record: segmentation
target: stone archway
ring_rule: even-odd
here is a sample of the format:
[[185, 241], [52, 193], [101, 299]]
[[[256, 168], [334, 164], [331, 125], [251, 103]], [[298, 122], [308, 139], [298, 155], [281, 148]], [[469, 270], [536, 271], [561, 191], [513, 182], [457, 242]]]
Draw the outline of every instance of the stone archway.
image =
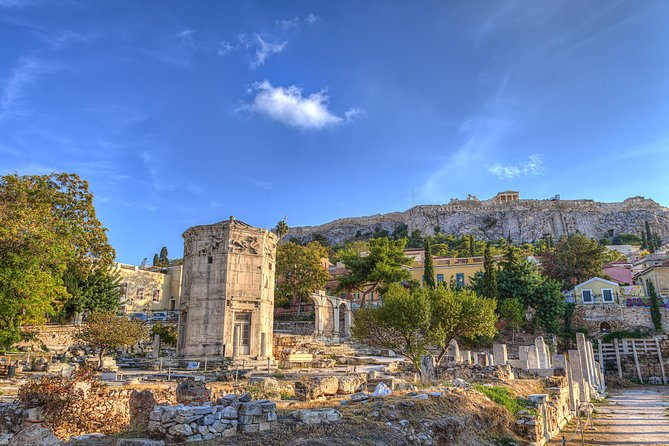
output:
[[329, 296], [323, 291], [319, 291], [309, 296], [314, 303], [315, 323], [315, 330], [314, 335], [336, 340], [349, 338], [351, 333], [352, 318], [351, 303], [349, 300], [334, 296]]

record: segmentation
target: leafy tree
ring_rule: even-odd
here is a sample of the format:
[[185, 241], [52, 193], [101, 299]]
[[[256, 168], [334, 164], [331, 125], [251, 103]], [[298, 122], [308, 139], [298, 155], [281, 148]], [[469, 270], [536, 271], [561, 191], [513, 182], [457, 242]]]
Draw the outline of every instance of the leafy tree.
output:
[[488, 298], [497, 299], [499, 298], [499, 294], [497, 282], [497, 270], [490, 252], [490, 246], [487, 244], [484, 254], [484, 265], [483, 281], [481, 289], [481, 295]]
[[565, 304], [564, 297], [561, 291], [561, 282], [549, 279], [545, 279], [539, 286], [528, 305], [536, 310], [534, 322], [548, 332], [556, 334], [559, 332], [560, 324], [559, 322], [564, 313]]
[[435, 340], [435, 345], [441, 349], [436, 361], [440, 362], [447, 351], [449, 343], [454, 339], [462, 337], [493, 336], [496, 332], [497, 316], [495, 312], [497, 303], [496, 299], [491, 299], [480, 296], [473, 291], [468, 289], [455, 290], [441, 286], [433, 290], [428, 290], [430, 296], [431, 320], [431, 328], [430, 337]]
[[424, 246], [424, 239], [420, 230], [416, 229], [411, 232], [411, 234], [408, 239], [407, 248], [420, 248]]
[[323, 235], [319, 233], [316, 233], [312, 235], [311, 240], [313, 242], [317, 242], [323, 246], [326, 247], [330, 246], [330, 244], [327, 238]]
[[383, 229], [379, 226], [376, 226], [373, 235], [372, 233], [372, 238], [378, 238], [389, 237], [389, 233], [387, 229]]
[[297, 300], [299, 315], [301, 307], [301, 302], [316, 290], [323, 289], [330, 277], [328, 271], [323, 268], [321, 259], [327, 258], [327, 250], [317, 242], [311, 242], [305, 246], [289, 242], [277, 246], [276, 272], [278, 277], [275, 293], [277, 306], [286, 305], [292, 301]]
[[395, 227], [392, 234], [392, 239], [397, 240], [403, 238], [408, 238], [408, 225], [401, 223]]
[[120, 286], [121, 278], [118, 272], [98, 268], [84, 276], [75, 271], [66, 271], [64, 275], [64, 283], [71, 297], [64, 302], [62, 313], [64, 317], [69, 318], [86, 310], [90, 312], [99, 311], [109, 312], [116, 311], [120, 303]]
[[637, 234], [627, 233], [620, 233], [614, 237], [612, 241], [613, 245], [626, 245], [624, 244], [633, 245], [642, 245], [642, 239]]
[[650, 309], [651, 317], [655, 330], [660, 331], [662, 330], [662, 315], [660, 309], [660, 299], [657, 295], [653, 281], [648, 280], [647, 283], [648, 294], [651, 300], [651, 305]]
[[159, 265], [162, 266], [169, 266], [170, 261], [169, 260], [168, 251], [166, 246], [163, 246], [160, 251], [159, 258]]
[[40, 324], [62, 309], [64, 303], [71, 297], [62, 279], [66, 271], [82, 276], [88, 275], [92, 270], [109, 268], [115, 253], [107, 241], [106, 230], [97, 219], [93, 205], [93, 196], [88, 190], [88, 183], [80, 179], [77, 175], [62, 173], [58, 174], [29, 176], [7, 175], [0, 178], [0, 342], [7, 347], [21, 339], [20, 325]]
[[176, 346], [177, 340], [177, 332], [176, 327], [172, 325], [168, 325], [160, 323], [153, 324], [151, 331], [151, 335], [152, 339], [155, 335], [158, 335], [160, 339], [160, 343], [171, 346]]
[[152, 262], [152, 266], [159, 266], [160, 264], [160, 259], [158, 253], [154, 254]]
[[416, 370], [420, 372], [420, 357], [426, 353], [431, 341], [431, 321], [430, 300], [427, 292], [420, 288], [413, 294], [399, 284], [390, 284], [384, 296], [383, 306], [375, 308], [362, 308], [357, 311], [352, 331], [354, 338], [368, 345], [390, 349], [407, 358], [414, 366]]
[[424, 275], [423, 273], [424, 281], [424, 285], [431, 288], [436, 288], [435, 274], [434, 269], [429, 239], [425, 241], [424, 262]]
[[605, 248], [601, 246], [595, 241], [582, 235], [577, 234], [569, 237], [562, 237], [555, 248], [544, 255], [543, 262], [544, 271], [547, 276], [563, 283], [564, 289], [569, 288], [593, 277], [600, 275], [602, 271], [602, 267], [606, 259], [605, 254]]
[[83, 327], [75, 336], [76, 339], [94, 348], [98, 349], [99, 355], [99, 368], [103, 367], [103, 359], [105, 352], [116, 349], [133, 345], [140, 340], [146, 337], [146, 332], [145, 328], [141, 322], [119, 317], [112, 313], [96, 312], [90, 315], [86, 323]]
[[525, 316], [525, 310], [521, 302], [515, 298], [510, 298], [502, 301], [499, 307], [498, 312], [500, 317], [504, 322], [507, 327], [511, 328], [512, 332], [512, 343], [515, 343], [515, 332], [520, 328]]
[[289, 228], [285, 219], [277, 222], [277, 224], [275, 228], [275, 231], [280, 241], [288, 232]]
[[411, 259], [404, 254], [406, 239], [392, 240], [385, 238], [378, 238], [369, 240], [369, 252], [365, 257], [359, 253], [344, 249], [342, 256], [342, 261], [348, 269], [348, 273], [339, 277], [338, 291], [357, 291], [362, 293], [361, 306], [365, 305], [367, 295], [377, 290], [384, 294], [391, 283], [398, 283], [410, 279], [410, 272], [404, 267], [411, 263]]

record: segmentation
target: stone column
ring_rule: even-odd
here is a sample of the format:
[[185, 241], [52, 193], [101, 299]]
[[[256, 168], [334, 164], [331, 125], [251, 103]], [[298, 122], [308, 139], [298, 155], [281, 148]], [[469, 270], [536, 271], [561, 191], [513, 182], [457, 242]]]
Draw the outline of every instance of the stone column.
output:
[[493, 351], [494, 361], [496, 365], [506, 365], [508, 362], [507, 348], [506, 344], [493, 344]]
[[234, 326], [233, 333], [233, 358], [237, 358], [239, 354], [239, 347], [240, 331], [240, 327], [238, 326]]
[[551, 368], [550, 367], [548, 355], [548, 351], [545, 343], [543, 337], [540, 336], [535, 339], [535, 346], [537, 351], [537, 355], [539, 366], [538, 368], [545, 369]]
[[451, 340], [449, 344], [448, 350], [449, 350], [448, 354], [450, 358], [452, 358], [453, 362], [457, 363], [461, 361], [460, 353], [458, 344], [456, 340]]
[[577, 346], [580, 358], [581, 365], [582, 369], [582, 374], [585, 380], [594, 388], [595, 386], [594, 368], [593, 359], [590, 355], [590, 350], [587, 342], [583, 333], [576, 333], [577, 341]]
[[486, 361], [488, 366], [492, 366], [496, 365], [496, 363], [495, 361], [492, 353], [486, 353], [486, 357], [487, 357]]
[[351, 335], [352, 317], [352, 312], [350, 308], [346, 306], [344, 321], [345, 325], [344, 330], [345, 335], [348, 339]]
[[539, 365], [537, 350], [536, 346], [529, 346], [528, 349], [527, 362], [528, 360], [528, 368], [531, 369], [536, 369], [540, 368]]
[[461, 352], [463, 358], [463, 362], [468, 365], [471, 365], [472, 363], [472, 355], [471, 351], [467, 350]]
[[588, 370], [583, 368], [580, 356], [580, 352], [577, 350], [569, 350], [569, 358], [570, 370], [573, 382], [578, 386], [579, 392], [579, 396], [578, 400], [581, 402], [589, 402], [590, 400], [589, 384], [583, 372]]
[[339, 338], [340, 332], [339, 322], [340, 310], [339, 305], [337, 305], [334, 309], [334, 316], [333, 314], [334, 319], [333, 324], [334, 327], [333, 332], [333, 337]]
[[260, 356], [264, 358], [268, 356], [267, 351], [267, 333], [263, 332], [261, 334], [261, 352]]
[[153, 347], [152, 345], [153, 350], [152, 354], [154, 358], [159, 358], [160, 356], [160, 337], [157, 333], [156, 335], [155, 333], [153, 343]]

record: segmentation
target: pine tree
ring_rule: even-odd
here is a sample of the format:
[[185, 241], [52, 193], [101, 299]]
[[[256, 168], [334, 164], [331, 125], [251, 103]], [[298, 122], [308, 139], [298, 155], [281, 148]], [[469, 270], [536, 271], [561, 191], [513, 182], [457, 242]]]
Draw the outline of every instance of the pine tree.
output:
[[154, 254], [152, 264], [154, 266], [159, 266], [160, 262], [160, 260], [158, 254]]
[[497, 282], [497, 271], [490, 250], [490, 245], [486, 244], [484, 255], [484, 273], [482, 291], [482, 295], [489, 298], [497, 299], [499, 298], [499, 294]]
[[159, 261], [161, 266], [169, 266], [168, 250], [164, 245], [161, 249], [159, 256]]
[[424, 286], [428, 287], [433, 289], [436, 288], [435, 275], [432, 257], [431, 250], [431, 246], [429, 238], [425, 240], [424, 263]]
[[652, 281], [648, 280], [647, 283], [648, 294], [651, 300], [651, 306], [650, 310], [651, 314], [651, 318], [654, 326], [657, 331], [662, 331], [662, 315], [660, 309], [660, 299], [657, 295], [654, 285]]

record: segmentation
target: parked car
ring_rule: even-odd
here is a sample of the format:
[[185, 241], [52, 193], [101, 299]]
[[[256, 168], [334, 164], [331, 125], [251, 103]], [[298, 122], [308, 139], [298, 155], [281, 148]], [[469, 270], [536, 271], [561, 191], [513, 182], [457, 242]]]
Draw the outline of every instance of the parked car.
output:
[[167, 313], [163, 312], [156, 312], [151, 316], [150, 321], [155, 322], [165, 322], [169, 319]]
[[144, 313], [130, 313], [128, 316], [130, 320], [138, 320], [143, 322], [147, 322], [149, 320], [148, 316]]

